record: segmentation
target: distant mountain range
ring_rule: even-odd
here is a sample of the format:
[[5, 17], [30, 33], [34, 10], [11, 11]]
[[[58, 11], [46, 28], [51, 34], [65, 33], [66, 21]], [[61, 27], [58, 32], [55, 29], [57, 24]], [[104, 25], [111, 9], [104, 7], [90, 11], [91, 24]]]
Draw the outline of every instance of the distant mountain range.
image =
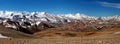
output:
[[89, 16], [82, 14], [79, 13], [75, 14], [71, 14], [57, 15], [51, 14], [44, 12], [23, 12], [9, 11], [0, 11], [0, 20], [3, 21], [6, 19], [9, 19], [13, 21], [23, 21], [27, 20], [32, 21], [40, 22], [44, 21], [57, 23], [60, 22], [60, 23], [71, 22], [78, 20], [99, 20], [97, 19], [106, 20], [111, 20], [112, 19], [120, 21], [120, 16], [116, 16], [118, 15], [114, 16], [102, 17], [95, 17]]
[[[62, 24], [70, 22], [75, 22], [82, 21], [85, 25], [88, 21], [88, 23], [96, 22], [101, 23], [102, 22], [103, 23], [115, 21], [120, 21], [120, 16], [116, 16], [118, 15], [114, 16], [102, 17], [95, 17], [89, 16], [82, 14], [79, 13], [75, 14], [69, 14], [59, 15], [51, 14], [44, 12], [24, 12], [10, 11], [0, 11], [0, 23], [4, 23], [3, 24], [8, 26], [5, 27], [9, 27], [16, 28], [17, 23], [19, 23], [19, 25], [22, 25], [23, 22], [27, 22], [27, 24], [33, 25], [37, 24], [38, 25], [42, 22], [55, 23]], [[16, 22], [14, 25], [10, 23], [12, 22]], [[23, 27], [25, 27], [24, 25]], [[29, 25], [28, 27], [30, 27]], [[10, 24], [12, 25], [9, 25]]]

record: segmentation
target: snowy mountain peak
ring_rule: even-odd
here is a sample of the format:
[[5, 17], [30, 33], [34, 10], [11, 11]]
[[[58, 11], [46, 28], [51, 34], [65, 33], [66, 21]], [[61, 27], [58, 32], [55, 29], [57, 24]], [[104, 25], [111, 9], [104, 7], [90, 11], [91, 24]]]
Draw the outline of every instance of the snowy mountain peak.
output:
[[43, 14], [44, 15], [48, 13], [44, 12], [40, 12], [40, 14]]
[[70, 18], [75, 19], [80, 19], [87, 18], [89, 16], [82, 14], [78, 13], [76, 14], [72, 15], [74, 14], [68, 14], [64, 16]]
[[37, 15], [38, 13], [38, 17], [46, 17], [47, 15], [47, 13], [45, 12], [38, 12]]

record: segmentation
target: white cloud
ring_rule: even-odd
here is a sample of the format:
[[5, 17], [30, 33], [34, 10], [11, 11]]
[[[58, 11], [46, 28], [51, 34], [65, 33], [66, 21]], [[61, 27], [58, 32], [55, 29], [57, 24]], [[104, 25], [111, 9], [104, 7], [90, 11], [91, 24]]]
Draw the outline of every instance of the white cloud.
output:
[[120, 9], [120, 3], [113, 3], [105, 2], [101, 2], [99, 3], [103, 6], [110, 7], [112, 7]]

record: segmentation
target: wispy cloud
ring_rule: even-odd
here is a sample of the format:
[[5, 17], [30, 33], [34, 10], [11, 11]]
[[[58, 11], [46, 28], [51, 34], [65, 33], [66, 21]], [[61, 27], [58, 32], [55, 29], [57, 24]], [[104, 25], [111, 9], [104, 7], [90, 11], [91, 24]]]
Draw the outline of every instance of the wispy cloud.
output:
[[99, 3], [103, 6], [110, 7], [112, 7], [120, 9], [120, 3], [113, 3], [105, 2], [101, 2]]

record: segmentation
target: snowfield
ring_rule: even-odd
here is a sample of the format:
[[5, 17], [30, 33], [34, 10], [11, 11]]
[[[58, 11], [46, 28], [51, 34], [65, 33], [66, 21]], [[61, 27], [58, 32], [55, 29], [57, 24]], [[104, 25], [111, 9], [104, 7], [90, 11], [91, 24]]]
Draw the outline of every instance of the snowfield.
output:
[[10, 38], [6, 36], [3, 36], [1, 33], [0, 36], [0, 38]]

